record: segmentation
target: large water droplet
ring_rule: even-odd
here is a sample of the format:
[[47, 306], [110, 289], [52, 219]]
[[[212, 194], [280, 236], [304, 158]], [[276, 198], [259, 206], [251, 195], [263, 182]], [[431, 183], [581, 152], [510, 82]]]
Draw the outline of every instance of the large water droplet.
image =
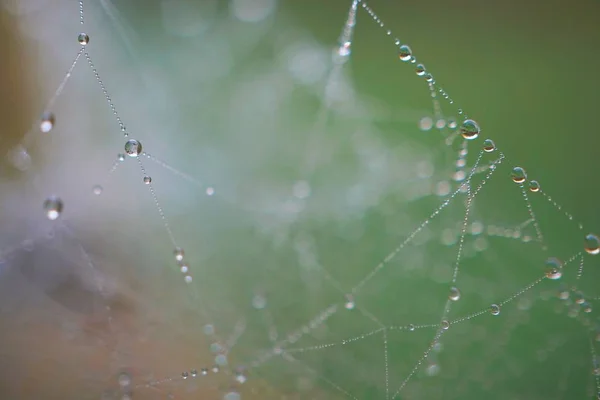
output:
[[86, 45], [88, 44], [90, 39], [88, 35], [85, 33], [80, 33], [78, 36], [78, 42], [82, 45]]
[[422, 64], [417, 64], [416, 69], [415, 67], [415, 71], [417, 75], [418, 76], [424, 76], [426, 72], [426, 69], [424, 65]]
[[173, 253], [176, 260], [178, 261], [182, 261], [184, 257], [184, 250], [181, 248], [176, 248]]
[[149, 176], [144, 176], [143, 180], [144, 184], [148, 185], [149, 184], [152, 182], [152, 178]]
[[62, 212], [63, 208], [63, 203], [61, 199], [55, 196], [51, 196], [44, 201], [43, 207], [46, 213], [47, 218], [51, 220], [55, 220], [59, 217]]
[[523, 168], [519, 167], [514, 167], [511, 173], [511, 178], [515, 183], [520, 184], [524, 183], [526, 181], [527, 177], [526, 171]]
[[533, 180], [529, 182], [529, 187], [530, 191], [535, 193], [539, 192], [541, 188], [539, 182], [535, 180]]
[[124, 147], [126, 154], [132, 157], [137, 157], [142, 151], [142, 144], [138, 141], [134, 139], [132, 139], [127, 141]]
[[591, 233], [587, 235], [586, 234], [584, 248], [587, 253], [592, 255], [596, 255], [600, 253], [600, 240], [597, 235]]
[[563, 264], [557, 257], [551, 257], [546, 260], [546, 272], [545, 274], [546, 278], [553, 280], [559, 280], [562, 276], [562, 270]]
[[483, 144], [483, 149], [485, 152], [490, 153], [496, 150], [496, 147], [494, 142], [490, 139], [486, 139]]
[[398, 56], [401, 61], [410, 61], [412, 56], [412, 52], [411, 48], [407, 45], [402, 45], [399, 47], [399, 51]]
[[460, 128], [460, 134], [467, 140], [474, 140], [479, 136], [480, 132], [480, 128], [477, 122], [471, 119], [466, 119], [462, 124]]

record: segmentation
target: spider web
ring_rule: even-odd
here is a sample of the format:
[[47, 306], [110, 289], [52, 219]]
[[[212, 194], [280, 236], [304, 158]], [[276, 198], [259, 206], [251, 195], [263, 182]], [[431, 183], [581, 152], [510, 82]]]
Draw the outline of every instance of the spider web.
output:
[[[144, 40], [158, 22], [151, 19], [137, 26], [123, 16], [142, 11], [133, 4], [118, 7], [106, 0], [95, 3], [74, 2], [57, 8], [40, 2], [32, 10], [13, 5], [25, 18], [52, 18], [65, 23], [43, 39], [53, 56], [39, 60], [44, 115], [6, 157], [27, 182], [2, 181], [2, 297], [2, 385], [8, 398], [50, 397], [119, 399], [138, 398], [295, 398], [408, 399], [452, 397], [471, 398], [600, 398], [596, 273], [597, 240], [575, 214], [565, 210], [541, 182], [490, 137], [485, 126], [469, 140], [467, 113], [404, 42], [395, 36], [396, 26], [380, 20], [376, 2], [348, 1], [333, 51], [302, 30], [271, 1], [187, 4], [168, 0], [160, 4], [161, 23], [169, 35], [163, 43]], [[392, 67], [396, 70], [385, 87], [361, 88], [358, 77]], [[59, 198], [62, 205], [58, 218], [49, 221], [42, 206], [46, 200]], [[391, 89], [405, 93], [406, 104], [389, 104], [376, 98]], [[370, 48], [381, 44], [388, 58], [372, 62]], [[141, 153], [124, 156], [130, 139], [141, 142]], [[39, 133], [48, 112], [55, 116], [50, 132]], [[89, 34], [89, 43], [77, 45], [79, 32]], [[68, 73], [52, 74], [58, 64]], [[161, 51], [148, 53], [151, 44]]]

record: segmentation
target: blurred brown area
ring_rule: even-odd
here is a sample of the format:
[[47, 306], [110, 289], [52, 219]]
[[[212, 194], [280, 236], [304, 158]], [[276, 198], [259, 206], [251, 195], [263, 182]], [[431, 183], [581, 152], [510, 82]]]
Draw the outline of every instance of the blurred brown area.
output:
[[0, 53], [3, 59], [0, 65], [0, 104], [0, 117], [3, 122], [0, 132], [0, 153], [2, 161], [3, 173], [15, 172], [13, 168], [5, 166], [8, 159], [5, 155], [17, 145], [31, 126], [32, 121], [30, 120], [31, 112], [29, 99], [30, 89], [28, 78], [27, 59], [32, 55], [26, 55], [23, 50], [27, 48], [26, 40], [20, 36], [15, 19], [4, 8], [0, 8]]

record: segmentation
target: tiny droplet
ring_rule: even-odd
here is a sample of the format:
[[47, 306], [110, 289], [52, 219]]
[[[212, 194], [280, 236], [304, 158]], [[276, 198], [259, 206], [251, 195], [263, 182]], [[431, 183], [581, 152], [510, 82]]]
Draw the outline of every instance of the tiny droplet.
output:
[[51, 196], [44, 201], [43, 207], [46, 213], [47, 218], [50, 220], [55, 220], [59, 217], [62, 212], [63, 208], [63, 203], [61, 199], [55, 196]]

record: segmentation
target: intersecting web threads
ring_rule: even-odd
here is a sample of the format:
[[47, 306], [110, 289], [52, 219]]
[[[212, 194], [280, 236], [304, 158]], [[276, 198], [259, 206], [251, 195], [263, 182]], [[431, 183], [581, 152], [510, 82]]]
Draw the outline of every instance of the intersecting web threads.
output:
[[[9, 207], [27, 213], [15, 229], [15, 237], [25, 231], [26, 239], [2, 249], [3, 292], [25, 292], [4, 308], [13, 312], [26, 294], [46, 301], [43, 311], [30, 306], [21, 318], [34, 322], [70, 351], [59, 360], [45, 360], [65, 370], [75, 363], [81, 374], [78, 397], [110, 399], [157, 398], [349, 398], [353, 399], [490, 398], [600, 398], [600, 370], [595, 349], [600, 339], [596, 269], [600, 242], [594, 231], [558, 203], [524, 166], [513, 162], [470, 114], [463, 111], [411, 48], [396, 37], [367, 1], [353, 0], [349, 8], [333, 52], [302, 41], [281, 50], [283, 68], [260, 64], [233, 85], [213, 88], [193, 140], [178, 136], [176, 121], [153, 126], [152, 112], [167, 118], [174, 109], [160, 100], [172, 89], [139, 85], [149, 94], [138, 99], [153, 111], [118, 102], [135, 77], [118, 75], [119, 68], [103, 60], [108, 43], [94, 51], [104, 32], [91, 25], [97, 15], [107, 15], [112, 23], [121, 17], [110, 1], [79, 4], [69, 12], [79, 29], [69, 33], [75, 50], [62, 60], [67, 68], [34, 125], [7, 159], [29, 179], [24, 201]], [[390, 58], [398, 58], [408, 86], [417, 83], [429, 106], [381, 124], [360, 100], [347, 72], [354, 66], [358, 24], [374, 26], [388, 42]], [[49, 149], [43, 157], [52, 158], [53, 144], [69, 140], [73, 157], [46, 171], [28, 152], [37, 145]], [[246, 23], [272, 18], [274, 2], [266, 1], [252, 9], [234, 0], [232, 14]], [[80, 131], [101, 120], [102, 138], [78, 138], [60, 123], [73, 117]], [[130, 62], [141, 62], [122, 34], [128, 25], [117, 25], [116, 38], [124, 41]], [[203, 67], [182, 63], [177, 71], [191, 80]], [[197, 147], [190, 160], [177, 156], [187, 147]], [[177, 106], [185, 109], [185, 86]], [[173, 1], [162, 14], [176, 14]], [[54, 382], [64, 382], [64, 376], [54, 373]], [[15, 200], [3, 191], [4, 204]], [[214, 78], [222, 72], [205, 67]], [[179, 26], [182, 37], [192, 28]]]

